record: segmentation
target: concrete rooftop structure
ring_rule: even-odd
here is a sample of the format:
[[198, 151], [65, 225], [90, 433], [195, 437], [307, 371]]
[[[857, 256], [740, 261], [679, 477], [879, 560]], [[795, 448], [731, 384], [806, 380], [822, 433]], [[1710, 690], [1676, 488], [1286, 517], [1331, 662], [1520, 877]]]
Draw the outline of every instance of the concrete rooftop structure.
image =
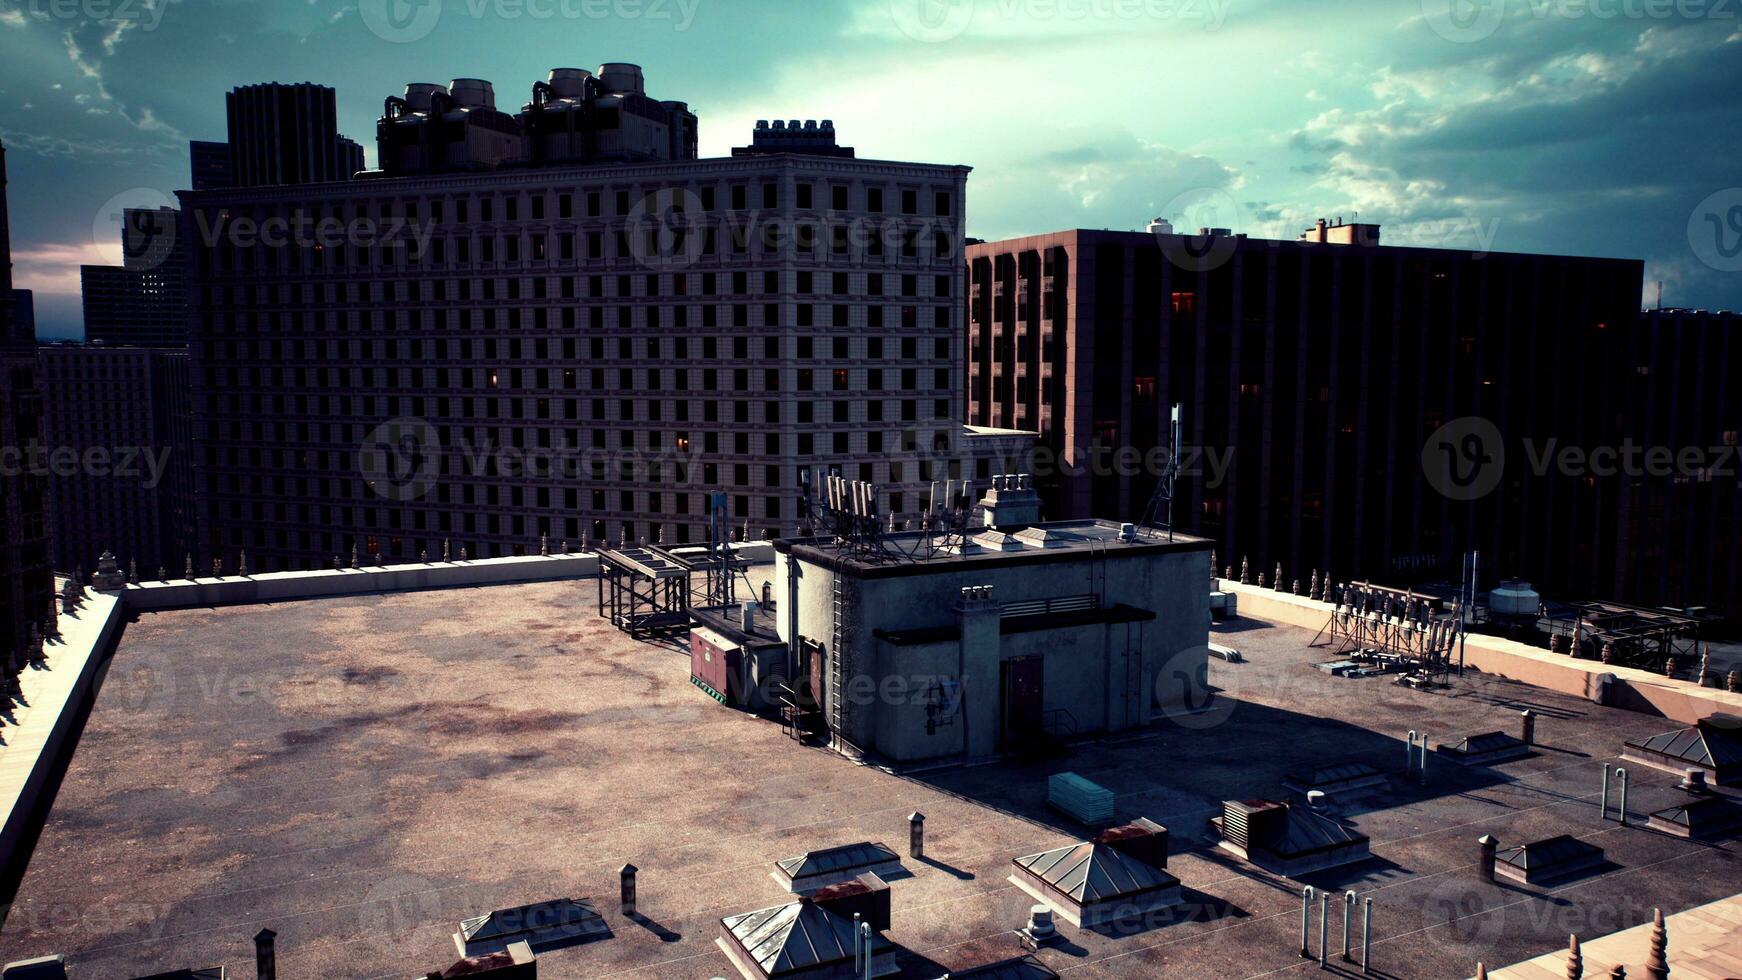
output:
[[[709, 978], [736, 974], [714, 943], [720, 919], [788, 901], [767, 870], [775, 859], [854, 841], [905, 841], [908, 813], [927, 814], [926, 859], [902, 858], [914, 877], [892, 882], [893, 928], [905, 977], [930, 977], [1013, 956], [1032, 899], [1006, 880], [1012, 858], [1081, 841], [1086, 830], [1044, 807], [1047, 775], [1068, 768], [1118, 793], [1118, 819], [1146, 816], [1168, 827], [1186, 902], [1176, 920], [1122, 937], [1062, 927], [1069, 943], [1038, 955], [1066, 978], [1243, 977], [1318, 970], [1298, 957], [1299, 882], [1267, 876], [1209, 845], [1206, 824], [1223, 800], [1279, 794], [1287, 773], [1349, 759], [1392, 773], [1390, 787], [1343, 814], [1372, 839], [1373, 861], [1304, 878], [1318, 888], [1354, 889], [1375, 902], [1373, 968], [1390, 976], [1468, 976], [1477, 960], [1509, 964], [1564, 947], [1569, 931], [1594, 936], [1727, 896], [1742, 878], [1737, 843], [1694, 844], [1597, 819], [1598, 773], [1629, 738], [1658, 733], [1663, 720], [1471, 675], [1446, 695], [1315, 672], [1310, 630], [1233, 619], [1212, 638], [1242, 649], [1248, 663], [1211, 662], [1209, 709], [1080, 747], [1070, 759], [890, 773], [786, 740], [777, 724], [722, 707], [687, 682], [684, 650], [630, 640], [597, 616], [589, 580], [141, 614], [128, 628], [0, 938], [0, 960], [64, 951], [77, 977], [124, 977], [221, 962], [248, 976], [254, 932], [275, 929], [281, 977], [410, 977], [451, 964], [458, 922], [494, 910], [565, 897], [592, 898], [615, 937], [541, 956], [545, 977]], [[1506, 845], [1564, 833], [1601, 845], [1612, 864], [1596, 876], [1549, 889], [1485, 884], [1476, 877], [1477, 837], [1490, 833]], [[1515, 727], [1523, 707], [1539, 713], [1537, 754], [1487, 770], [1432, 762], [1426, 789], [1402, 784], [1403, 732], [1414, 728], [1436, 738]], [[1677, 799], [1674, 775], [1636, 768], [1629, 803], [1637, 820]], [[617, 908], [617, 870], [627, 862], [639, 867], [639, 920]]]

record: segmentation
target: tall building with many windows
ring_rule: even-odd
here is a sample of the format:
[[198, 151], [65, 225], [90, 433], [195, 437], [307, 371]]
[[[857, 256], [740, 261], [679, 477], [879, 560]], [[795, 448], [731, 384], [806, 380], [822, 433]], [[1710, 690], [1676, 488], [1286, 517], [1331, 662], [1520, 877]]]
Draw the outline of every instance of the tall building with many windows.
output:
[[[1166, 445], [1169, 407], [1182, 404], [1186, 473], [1173, 503], [1176, 527], [1218, 541], [1221, 563], [1308, 581], [1311, 573], [1394, 582], [1457, 577], [1464, 552], [1479, 549], [1484, 573], [1529, 577], [1553, 595], [1624, 597], [1632, 592], [1634, 554], [1612, 531], [1631, 506], [1626, 485], [1533, 468], [1531, 450], [1551, 440], [1587, 448], [1618, 443], [1625, 433], [1618, 393], [1633, 371], [1631, 327], [1637, 319], [1643, 266], [1637, 261], [1381, 246], [1377, 225], [1317, 225], [1298, 241], [1259, 240], [1221, 230], [1201, 235], [1074, 230], [972, 246], [967, 357], [970, 423], [1039, 429], [1044, 454], [1034, 467], [1052, 518], [1142, 516], [1158, 482], [1155, 449]], [[1446, 443], [1459, 457], [1453, 479], [1441, 479]]]
[[113, 345], [157, 347], [185, 347], [187, 310], [184, 286], [184, 249], [176, 210], [166, 207], [155, 209], [125, 209], [121, 216], [123, 265], [119, 266], [81, 266], [81, 287], [86, 341]]
[[226, 142], [208, 141], [190, 141], [189, 146], [191, 188], [195, 190], [225, 189], [234, 186], [234, 172], [230, 145]]
[[365, 167], [362, 146], [338, 133], [335, 91], [331, 87], [308, 83], [267, 83], [239, 86], [226, 95], [229, 152], [231, 159], [229, 178], [238, 188], [348, 180]]
[[[990, 454], [1022, 445], [1019, 438], [965, 431], [959, 402], [962, 205], [968, 168], [784, 151], [697, 160], [676, 158], [584, 164], [560, 162], [294, 186], [183, 193], [184, 221], [217, 222], [215, 242], [190, 244], [190, 311], [203, 555], [233, 563], [243, 549], [258, 569], [328, 563], [336, 556], [411, 560], [426, 552], [491, 556], [589, 540], [703, 541], [709, 490], [726, 491], [733, 531], [756, 538], [801, 527], [801, 473], [827, 467], [883, 486], [883, 508], [900, 516], [920, 512], [930, 480], [1002, 470]], [[276, 247], [254, 233], [276, 218], [315, 230]]]
[[[34, 338], [17, 325], [9, 303], [0, 303], [0, 683], [9, 691], [15, 689], [15, 673], [29, 658], [40, 654], [41, 627], [51, 613], [54, 585], [50, 570], [46, 479], [30, 465], [29, 448], [41, 442], [41, 393], [36, 379]], [[0, 145], [0, 296], [10, 297], [12, 285], [4, 147]]]
[[178, 576], [195, 545], [191, 488], [192, 450], [186, 350], [58, 344], [38, 348], [38, 366], [43, 394], [43, 441], [77, 466], [50, 465], [49, 477], [52, 502], [52, 558], [55, 569], [70, 574], [77, 568], [93, 569], [103, 551], [112, 551], [124, 568], [136, 566], [141, 575], [154, 577], [159, 567]]
[[1742, 610], [1742, 382], [1742, 314], [1729, 311], [1663, 309], [1645, 311], [1626, 337], [1625, 371], [1610, 401], [1626, 413], [1625, 444], [1633, 447], [1630, 455], [1619, 459], [1609, 481], [1624, 481], [1626, 490], [1613, 534], [1618, 552], [1630, 558], [1617, 569], [1617, 592], [1649, 605], [1713, 605], [1733, 614]]

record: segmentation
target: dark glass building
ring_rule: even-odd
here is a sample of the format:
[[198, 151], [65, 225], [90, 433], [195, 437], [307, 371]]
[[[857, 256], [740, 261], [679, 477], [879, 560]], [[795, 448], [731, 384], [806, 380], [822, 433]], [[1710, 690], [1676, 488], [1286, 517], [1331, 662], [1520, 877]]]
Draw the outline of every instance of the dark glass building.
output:
[[[1637, 542], [1616, 534], [1617, 523], [1643, 505], [1625, 484], [1538, 462], [1546, 446], [1617, 446], [1630, 430], [1639, 355], [1653, 343], [1636, 332], [1643, 265], [1635, 261], [1383, 246], [1376, 225], [1339, 225], [1309, 230], [1308, 241], [1256, 240], [1219, 230], [1206, 236], [1077, 230], [969, 246], [970, 312], [966, 345], [970, 424], [1039, 429], [1044, 452], [1034, 467], [1052, 517], [1143, 516], [1157, 483], [1154, 447], [1165, 446], [1170, 405], [1183, 405], [1186, 470], [1173, 508], [1176, 527], [1217, 540], [1224, 568], [1250, 559], [1252, 573], [1308, 581], [1312, 572], [1395, 583], [1458, 577], [1464, 552], [1479, 549], [1485, 576], [1529, 577], [1550, 595], [1638, 597], [1652, 573]], [[1688, 602], [1736, 591], [1678, 588]]]

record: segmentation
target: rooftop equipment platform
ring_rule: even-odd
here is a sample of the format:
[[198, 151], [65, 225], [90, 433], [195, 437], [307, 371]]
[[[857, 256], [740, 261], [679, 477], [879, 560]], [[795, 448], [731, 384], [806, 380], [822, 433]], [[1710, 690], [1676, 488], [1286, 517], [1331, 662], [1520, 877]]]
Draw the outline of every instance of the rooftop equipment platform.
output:
[[600, 550], [597, 582], [599, 613], [618, 628], [639, 639], [680, 634], [689, 630], [691, 605], [729, 607], [735, 604], [735, 578], [748, 563], [734, 556], [729, 546], [719, 546], [713, 553], [679, 554], [658, 546], [641, 545]]

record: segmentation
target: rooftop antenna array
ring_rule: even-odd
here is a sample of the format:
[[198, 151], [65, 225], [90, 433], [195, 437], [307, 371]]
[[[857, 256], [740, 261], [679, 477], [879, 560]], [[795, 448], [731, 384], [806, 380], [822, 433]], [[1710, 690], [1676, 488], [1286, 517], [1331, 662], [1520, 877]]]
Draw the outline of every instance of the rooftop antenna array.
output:
[[1173, 505], [1180, 468], [1179, 460], [1182, 426], [1182, 406], [1176, 402], [1171, 409], [1168, 437], [1167, 453], [1162, 472], [1157, 475], [1156, 488], [1138, 524], [1140, 532], [1164, 531], [1168, 540], [1173, 541]]
[[910, 528], [895, 526], [893, 515], [883, 514], [879, 508], [879, 489], [871, 483], [846, 479], [835, 473], [801, 471], [801, 520], [815, 536], [828, 538], [840, 552], [868, 562], [926, 561], [962, 545], [971, 533], [975, 502], [973, 483], [965, 478], [931, 482], [926, 511], [918, 519], [915, 536], [893, 534]]

